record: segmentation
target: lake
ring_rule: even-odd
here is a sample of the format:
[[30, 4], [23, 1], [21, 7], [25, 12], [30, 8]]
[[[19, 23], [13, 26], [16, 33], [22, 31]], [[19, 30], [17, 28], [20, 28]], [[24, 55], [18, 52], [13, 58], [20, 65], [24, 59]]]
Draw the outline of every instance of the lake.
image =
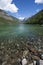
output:
[[23, 35], [26, 36], [24, 35], [34, 36], [35, 34], [35, 36], [39, 35], [37, 36], [42, 35], [43, 37], [43, 26], [39, 25], [34, 25], [22, 24], [18, 24], [20, 25], [16, 25], [10, 26], [12, 25], [6, 26], [0, 26], [0, 36], [6, 36], [6, 37], [11, 35], [12, 36]]
[[25, 43], [30, 40], [30, 42], [35, 42], [33, 43], [40, 41], [38, 42], [43, 43], [43, 26], [39, 25], [32, 25], [24, 24], [20, 24], [18, 25], [10, 25], [6, 26], [8, 25], [4, 26], [0, 26], [0, 42], [6, 42], [6, 40], [9, 41], [7, 40], [11, 40], [15, 42], [16, 41], [18, 42], [16, 43], [21, 43], [21, 41], [24, 41]]

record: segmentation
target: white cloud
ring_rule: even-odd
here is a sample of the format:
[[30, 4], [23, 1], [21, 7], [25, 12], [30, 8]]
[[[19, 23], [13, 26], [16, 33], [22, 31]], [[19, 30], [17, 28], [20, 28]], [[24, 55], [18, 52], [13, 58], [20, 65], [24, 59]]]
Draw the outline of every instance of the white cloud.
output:
[[11, 4], [12, 2], [12, 0], [0, 0], [0, 9], [12, 12], [13, 13], [19, 12], [18, 11], [18, 9], [15, 4]]
[[37, 4], [43, 3], [43, 0], [35, 0], [35, 3], [39, 3]]
[[19, 17], [20, 20], [22, 20], [26, 17]]

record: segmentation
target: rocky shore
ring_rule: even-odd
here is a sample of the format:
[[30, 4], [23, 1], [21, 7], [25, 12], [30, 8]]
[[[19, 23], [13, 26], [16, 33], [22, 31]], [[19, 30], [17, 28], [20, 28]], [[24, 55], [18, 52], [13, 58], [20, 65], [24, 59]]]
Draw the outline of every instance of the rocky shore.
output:
[[[43, 53], [43, 36], [37, 37], [28, 37], [18, 36], [20, 37], [17, 37], [13, 38], [15, 37], [11, 38], [1, 40], [0, 38], [0, 65], [18, 65], [18, 61], [19, 63], [18, 59], [22, 59], [21, 60], [25, 57], [26, 58], [28, 63], [27, 64], [27, 65], [33, 62], [33, 60], [41, 59], [40, 58], [40, 53]], [[40, 50], [41, 50], [41, 51], [40, 52]]]

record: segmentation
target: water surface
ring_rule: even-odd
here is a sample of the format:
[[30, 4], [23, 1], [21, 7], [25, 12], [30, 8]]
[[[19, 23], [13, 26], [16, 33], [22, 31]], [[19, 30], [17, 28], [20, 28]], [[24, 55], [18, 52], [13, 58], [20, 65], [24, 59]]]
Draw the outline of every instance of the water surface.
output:
[[34, 25], [22, 24], [18, 24], [20, 25], [8, 26], [0, 26], [0, 36], [7, 36], [11, 35], [15, 36], [20, 34], [21, 35], [25, 35], [23, 36], [27, 35], [31, 36], [36, 35], [34, 36], [39, 35], [37, 36], [42, 35], [43, 37], [43, 26], [39, 25]]
[[6, 26], [0, 26], [0, 43], [2, 43], [2, 42], [6, 44], [7, 42], [7, 44], [12, 43], [16, 43], [17, 44], [24, 43], [22, 44], [26, 43], [30, 43], [36, 46], [37, 46], [37, 48], [41, 47], [39, 48], [43, 49], [43, 26], [39, 25], [32, 25], [24, 24], [20, 24], [18, 25], [14, 25], [10, 26], [12, 25], [8, 26], [10, 25]]

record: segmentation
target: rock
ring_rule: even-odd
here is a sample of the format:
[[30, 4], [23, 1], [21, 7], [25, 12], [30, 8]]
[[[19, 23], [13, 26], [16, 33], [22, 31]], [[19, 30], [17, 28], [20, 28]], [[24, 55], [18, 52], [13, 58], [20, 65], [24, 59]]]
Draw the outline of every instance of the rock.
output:
[[27, 63], [27, 59], [25, 58], [23, 58], [22, 63], [22, 65], [26, 65]]
[[1, 64], [3, 65], [6, 65], [7, 61], [5, 61]]
[[23, 53], [23, 57], [27, 56], [28, 52], [28, 50], [25, 50]]
[[0, 64], [2, 64], [2, 60], [0, 58]]

